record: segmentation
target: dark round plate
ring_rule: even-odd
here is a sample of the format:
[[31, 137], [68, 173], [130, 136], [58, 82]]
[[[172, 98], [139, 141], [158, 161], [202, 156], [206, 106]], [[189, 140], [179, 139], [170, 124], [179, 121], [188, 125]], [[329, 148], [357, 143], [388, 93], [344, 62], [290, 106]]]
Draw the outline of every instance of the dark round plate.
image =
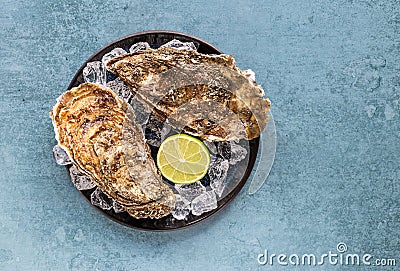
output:
[[[257, 155], [259, 144], [259, 137], [248, 142], [248, 148], [249, 152], [246, 158], [240, 162], [235, 167], [235, 172], [231, 174], [233, 179], [228, 186], [227, 193], [224, 193], [218, 201], [218, 207], [211, 211], [204, 213], [200, 216], [188, 215], [185, 220], [177, 220], [170, 215], [160, 219], [136, 219], [130, 216], [126, 212], [116, 213], [112, 210], [104, 210], [96, 206], [92, 205], [103, 214], [107, 217], [126, 226], [138, 229], [152, 231], [166, 231], [178, 229], [193, 225], [202, 221], [221, 210], [238, 194], [246, 182], [253, 168]], [[182, 33], [170, 31], [146, 31], [132, 34], [112, 42], [99, 50], [90, 57], [80, 68], [77, 72], [69, 85], [68, 89], [75, 87], [84, 82], [82, 74], [83, 70], [88, 62], [97, 61], [101, 60], [104, 54], [108, 53], [115, 48], [120, 48], [127, 49], [133, 44], [140, 42], [148, 42], [152, 48], [157, 48], [161, 45], [166, 43], [173, 39], [177, 39], [183, 42], [194, 42], [198, 52], [206, 54], [221, 54], [222, 52], [214, 46], [196, 37]], [[79, 192], [90, 202], [90, 196], [94, 189], [89, 190], [83, 190]]]

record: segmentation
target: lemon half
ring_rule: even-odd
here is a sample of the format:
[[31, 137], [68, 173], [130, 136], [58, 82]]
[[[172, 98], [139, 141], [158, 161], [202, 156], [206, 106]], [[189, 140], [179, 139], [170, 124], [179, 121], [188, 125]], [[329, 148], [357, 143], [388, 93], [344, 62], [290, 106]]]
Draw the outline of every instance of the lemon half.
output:
[[157, 155], [157, 165], [162, 175], [171, 182], [179, 184], [187, 184], [196, 182], [203, 178], [207, 173], [210, 163], [210, 155], [206, 146], [198, 139], [185, 134], [176, 134], [165, 139], [160, 146]]

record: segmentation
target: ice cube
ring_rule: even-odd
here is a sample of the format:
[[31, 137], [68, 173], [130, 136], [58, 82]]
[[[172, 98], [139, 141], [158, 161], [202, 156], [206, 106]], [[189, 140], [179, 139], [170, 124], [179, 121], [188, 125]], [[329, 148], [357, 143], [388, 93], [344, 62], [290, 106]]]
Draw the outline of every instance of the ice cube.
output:
[[165, 123], [163, 123], [163, 126], [160, 133], [161, 141], [161, 142], [164, 141], [164, 140], [171, 130], [171, 126], [170, 126]]
[[176, 195], [176, 200], [174, 208], [172, 212], [171, 213], [173, 217], [179, 220], [184, 220], [189, 213], [190, 211], [190, 202], [183, 198], [179, 195]]
[[191, 205], [192, 214], [197, 216], [217, 208], [217, 200], [215, 192], [211, 190], [204, 193], [195, 198], [192, 202]]
[[232, 141], [231, 144], [231, 153], [229, 161], [229, 164], [233, 165], [239, 162], [245, 158], [247, 154], [247, 152], [246, 148], [245, 148], [237, 143], [236, 143]]
[[218, 160], [218, 156], [211, 154], [210, 155], [210, 163], [214, 162], [217, 158]]
[[207, 189], [205, 190], [209, 190], [211, 189], [210, 186], [210, 180], [208, 174], [206, 174], [200, 181], [202, 185]]
[[174, 39], [161, 46], [162, 47], [169, 47], [181, 50], [183, 49], [188, 50], [196, 50], [196, 47], [193, 42], [182, 42], [176, 39]]
[[243, 70], [243, 74], [247, 76], [251, 81], [255, 82], [256, 80], [254, 71], [250, 70], [252, 69], [246, 69], [248, 70]]
[[72, 163], [68, 155], [64, 149], [60, 146], [59, 145], [55, 145], [53, 148], [53, 154], [57, 164], [61, 165], [65, 165], [72, 164]]
[[111, 210], [111, 209], [113, 206], [113, 200], [111, 199], [106, 195], [98, 188], [96, 188], [96, 189], [91, 195], [91, 203], [94, 205], [99, 207], [104, 210]]
[[137, 52], [141, 50], [145, 50], [150, 49], [150, 45], [146, 42], [139, 42], [134, 44], [130, 47], [129, 51], [132, 53], [133, 53]]
[[114, 49], [108, 53], [105, 54], [102, 58], [102, 62], [104, 66], [105, 66], [108, 61], [113, 58], [117, 56], [119, 56], [127, 53], [124, 49], [120, 48], [116, 48]]
[[125, 211], [125, 207], [120, 204], [114, 200], [113, 201], [112, 206], [114, 210], [115, 213], [120, 213]]
[[191, 201], [206, 191], [206, 188], [199, 182], [194, 182], [196, 183], [188, 184], [177, 184], [176, 183], [175, 188], [178, 192], [180, 196], [189, 201]]
[[217, 145], [217, 153], [223, 158], [229, 160], [231, 156], [231, 143], [229, 142], [218, 142]]
[[[203, 186], [205, 186], [206, 190], [210, 190], [211, 189], [210, 184], [210, 179], [208, 174], [206, 174], [200, 181]], [[218, 157], [212, 154], [210, 154], [210, 165], [212, 165], [218, 158]]]
[[132, 107], [135, 113], [136, 118], [136, 122], [141, 125], [145, 124], [148, 120], [150, 115], [150, 113], [146, 107], [133, 96], [131, 100], [130, 99], [130, 104]]
[[71, 180], [75, 187], [79, 190], [85, 190], [94, 188], [96, 185], [92, 182], [91, 178], [82, 173], [74, 166], [72, 166], [69, 170], [71, 178]]
[[115, 80], [107, 82], [107, 84], [106, 85], [122, 99], [126, 102], [130, 102], [129, 101], [132, 97], [132, 93], [128, 87], [126, 85], [120, 78], [116, 78]]
[[150, 115], [147, 122], [144, 127], [145, 135], [147, 143], [153, 146], [158, 147], [160, 146], [161, 142], [165, 139], [166, 135], [170, 132], [171, 128], [169, 125], [159, 120], [154, 116]]
[[211, 152], [209, 153], [216, 154], [217, 154], [217, 148], [215, 144], [215, 143], [204, 140], [203, 143], [208, 149]]
[[106, 85], [106, 73], [105, 68], [102, 62], [100, 61], [95, 61], [93, 62], [89, 62], [83, 70], [83, 77], [85, 82], [90, 82], [99, 84], [104, 85]]
[[210, 168], [209, 169], [208, 174], [210, 181], [210, 185], [211, 187], [220, 198], [226, 185], [227, 175], [229, 167], [229, 163], [228, 160], [217, 158], [214, 162], [210, 164]]

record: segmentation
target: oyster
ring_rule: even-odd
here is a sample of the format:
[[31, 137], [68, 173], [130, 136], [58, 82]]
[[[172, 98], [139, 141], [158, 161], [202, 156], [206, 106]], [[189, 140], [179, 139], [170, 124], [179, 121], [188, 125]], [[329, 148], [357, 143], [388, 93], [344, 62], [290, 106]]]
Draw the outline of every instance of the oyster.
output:
[[258, 137], [267, 124], [270, 101], [264, 97], [264, 91], [255, 81], [253, 77], [236, 66], [233, 57], [225, 54], [217, 55], [208, 55], [199, 53], [193, 50], [179, 50], [167, 47], [162, 47], [156, 50], [152, 49], [144, 50], [115, 57], [106, 62], [106, 68], [120, 77], [136, 95], [137, 99], [147, 106], [162, 121], [170, 122], [175, 129], [182, 129], [187, 133], [212, 141], [226, 141], [244, 138], [249, 140]]
[[175, 200], [175, 196], [172, 191], [162, 180], [151, 157], [149, 147], [145, 142], [142, 128], [134, 122], [135, 116], [131, 107], [108, 88], [92, 83], [84, 83], [77, 87], [67, 91], [61, 95], [50, 113], [58, 143], [67, 153], [78, 170], [90, 177], [100, 190], [120, 204], [127, 210], [129, 214], [137, 218], [159, 218], [169, 214], [173, 208]]

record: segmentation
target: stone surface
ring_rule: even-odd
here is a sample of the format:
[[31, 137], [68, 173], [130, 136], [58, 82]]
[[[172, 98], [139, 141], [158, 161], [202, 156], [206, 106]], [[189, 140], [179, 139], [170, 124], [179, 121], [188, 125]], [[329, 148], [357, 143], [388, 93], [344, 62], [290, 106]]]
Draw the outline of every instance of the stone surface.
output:
[[[335, 249], [337, 243], [346, 242], [350, 252], [370, 253], [377, 257], [398, 257], [400, 233], [399, 130], [400, 57], [399, 52], [400, 6], [396, 0], [334, 1], [245, 1], [241, 0], [223, 1], [144, 1], [140, 0], [38, 1], [5, 0], [1, 2], [0, 23], [0, 131], [0, 271], [41, 270], [63, 271], [110, 270], [126, 271], [139, 270], [343, 270], [339, 266], [280, 268], [276, 266], [257, 266], [257, 255], [267, 249], [271, 253], [326, 253]], [[69, 180], [67, 169], [54, 163], [52, 149], [56, 142], [48, 113], [55, 100], [67, 87], [75, 73], [88, 57], [110, 41], [132, 33], [149, 29], [170, 29], [186, 32], [204, 39], [235, 57], [239, 66], [244, 69], [252, 69], [271, 100], [278, 138], [276, 159], [268, 179], [260, 190], [252, 196], [247, 194], [248, 183], [228, 207], [202, 223], [184, 230], [165, 233], [144, 232], [126, 228], [104, 217], [83, 198]], [[375, 267], [349, 267], [344, 270], [375, 270]], [[383, 268], [378, 270], [396, 270], [399, 266]]]

